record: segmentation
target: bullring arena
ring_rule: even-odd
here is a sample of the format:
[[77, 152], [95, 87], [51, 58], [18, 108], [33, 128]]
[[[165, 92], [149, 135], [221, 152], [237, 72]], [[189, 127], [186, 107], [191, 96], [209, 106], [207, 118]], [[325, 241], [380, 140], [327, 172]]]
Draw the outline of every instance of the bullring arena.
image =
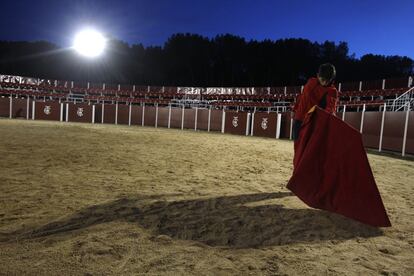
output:
[[[293, 144], [289, 139], [291, 135], [290, 107], [301, 87], [241, 89], [145, 88], [82, 84], [7, 76], [2, 76], [0, 106], [0, 129], [0, 275], [9, 275], [239, 275], [412, 275], [414, 271], [413, 179], [414, 175], [414, 113], [411, 109], [413, 79], [341, 84], [341, 102], [337, 115], [362, 133], [364, 144], [369, 149], [368, 157], [380, 192], [392, 224], [391, 228], [374, 228], [335, 214], [310, 208], [285, 188], [292, 173]], [[376, 154], [385, 151], [391, 154]]]

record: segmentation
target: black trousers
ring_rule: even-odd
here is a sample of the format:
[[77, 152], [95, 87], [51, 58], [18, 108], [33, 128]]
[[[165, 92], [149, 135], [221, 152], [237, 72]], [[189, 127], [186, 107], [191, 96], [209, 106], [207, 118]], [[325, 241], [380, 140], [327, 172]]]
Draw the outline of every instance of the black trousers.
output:
[[300, 129], [302, 124], [302, 121], [298, 120], [293, 120], [292, 132], [292, 136], [293, 140], [296, 140], [298, 138]]

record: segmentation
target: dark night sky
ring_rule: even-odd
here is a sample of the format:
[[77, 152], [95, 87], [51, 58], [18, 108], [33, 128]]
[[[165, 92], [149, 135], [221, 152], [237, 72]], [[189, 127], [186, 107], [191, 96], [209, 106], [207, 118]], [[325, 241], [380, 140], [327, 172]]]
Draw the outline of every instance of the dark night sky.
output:
[[171, 34], [179, 32], [197, 33], [209, 37], [224, 33], [229, 33], [253, 39], [305, 38], [320, 42], [327, 40], [349, 42], [350, 52], [360, 56], [367, 53], [390, 55], [404, 55], [414, 58], [414, 0], [352, 0], [348, 1], [330, 0], [283, 1], [271, 0], [211, 0], [207, 1], [187, 0], [120, 0], [116, 1], [102, 0], [57, 0], [53, 1], [39, 0], [1, 0], [0, 40], [47, 40], [65, 47], [71, 45], [74, 34], [84, 26], [91, 26], [116, 38], [132, 43], [142, 43], [146, 45], [162, 45]]

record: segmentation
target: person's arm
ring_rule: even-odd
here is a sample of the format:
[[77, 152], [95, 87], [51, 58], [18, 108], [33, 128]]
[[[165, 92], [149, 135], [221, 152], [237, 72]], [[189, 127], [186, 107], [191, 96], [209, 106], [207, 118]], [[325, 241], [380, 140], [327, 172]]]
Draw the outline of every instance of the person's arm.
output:
[[304, 87], [304, 88], [299, 98], [299, 102], [298, 102], [296, 107], [294, 119], [302, 121], [306, 115], [308, 111], [309, 101], [309, 94], [311, 90], [313, 90], [318, 83], [316, 78], [312, 78], [308, 80], [308, 81]]
[[330, 92], [329, 90], [326, 96], [326, 106], [325, 110], [330, 113], [335, 115], [338, 98], [338, 93], [336, 89], [332, 89]]

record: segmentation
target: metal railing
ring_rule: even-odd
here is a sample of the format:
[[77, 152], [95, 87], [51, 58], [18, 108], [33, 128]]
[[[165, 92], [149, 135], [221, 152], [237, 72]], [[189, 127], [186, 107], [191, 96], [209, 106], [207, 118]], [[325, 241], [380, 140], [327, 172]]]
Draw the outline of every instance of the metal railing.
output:
[[389, 106], [390, 111], [406, 111], [408, 107], [409, 108], [412, 108], [414, 104], [414, 86], [407, 91], [398, 97], [396, 99], [387, 101], [387, 105]]

